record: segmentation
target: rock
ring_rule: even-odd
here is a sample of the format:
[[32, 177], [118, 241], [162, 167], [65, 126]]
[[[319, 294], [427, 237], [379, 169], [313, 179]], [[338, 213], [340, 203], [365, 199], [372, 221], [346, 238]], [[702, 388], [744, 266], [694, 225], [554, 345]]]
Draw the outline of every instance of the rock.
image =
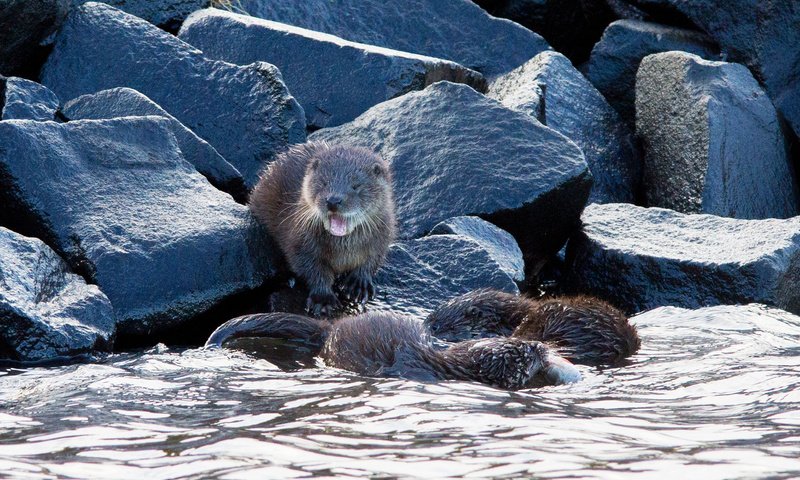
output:
[[215, 9], [207, 9], [195, 13], [187, 19], [178, 35], [181, 39], [202, 50], [205, 56], [238, 64], [247, 64], [257, 61], [265, 61], [278, 67], [287, 86], [304, 109], [308, 126], [314, 129], [339, 125], [351, 121], [369, 108], [379, 103], [415, 90], [419, 90], [436, 81], [443, 80], [463, 82], [481, 91], [486, 91], [486, 83], [482, 75], [452, 62], [348, 41], [326, 34]]
[[66, 263], [51, 249], [40, 240], [26, 237], [0, 227], [0, 334], [0, 358], [27, 361], [40, 361], [77, 355], [97, 350], [111, 350], [115, 331], [114, 313], [108, 299], [95, 285], [88, 285], [81, 277], [70, 272]]
[[703, 213], [747, 219], [764, 218], [785, 218], [798, 213], [798, 196], [787, 145], [775, 110], [770, 101], [745, 66], [737, 64], [706, 61], [697, 56], [681, 52], [668, 52], [645, 57], [636, 78], [637, 131], [645, 146], [644, 188], [648, 205], [669, 208], [685, 213]]
[[[210, 0], [99, 0], [103, 3], [110, 5], [147, 21], [169, 32], [177, 32], [184, 20], [194, 11], [208, 7], [214, 2]], [[87, 0], [71, 0], [74, 8], [87, 2]]]
[[632, 313], [666, 305], [694, 308], [711, 305], [757, 302], [777, 306], [795, 313], [800, 312], [800, 291], [797, 287], [800, 276], [800, 216], [791, 219], [741, 220], [701, 214], [687, 215], [660, 208], [644, 208], [626, 204], [589, 205], [583, 213], [583, 228], [568, 243], [567, 260], [570, 267], [567, 284], [572, 291], [594, 294], [606, 299]]
[[712, 60], [719, 59], [718, 48], [710, 38], [699, 32], [636, 20], [619, 20], [609, 25], [599, 42], [593, 48], [587, 67], [587, 77], [630, 126], [635, 124], [635, 91], [636, 73], [643, 58], [651, 54], [672, 51], [684, 51]]
[[130, 87], [144, 94], [217, 149], [219, 153], [241, 173], [249, 189], [254, 185], [262, 168], [279, 152], [290, 144], [303, 142], [305, 137], [305, 123], [302, 109], [285, 87], [276, 68], [263, 62], [239, 67], [225, 62], [206, 59], [201, 52], [167, 33], [142, 20], [103, 4], [89, 2], [72, 11], [57, 38], [54, 49], [43, 70], [42, 83], [50, 88], [65, 102], [82, 95], [116, 87]]
[[549, 49], [549, 45], [538, 35], [510, 21], [493, 18], [469, 0], [407, 0], [400, 4], [382, 0], [238, 0], [241, 10], [252, 16], [327, 33], [352, 41], [454, 61], [466, 67], [480, 72], [488, 77], [504, 74], [520, 65], [542, 51]]
[[406, 239], [422, 236], [439, 222], [458, 215], [477, 215], [506, 230], [514, 236], [525, 254], [528, 270], [534, 272], [542, 258], [557, 252], [578, 224], [579, 217], [591, 188], [591, 175], [580, 150], [574, 143], [525, 114], [504, 108], [499, 102], [485, 97], [467, 86], [440, 81], [420, 92], [413, 92], [373, 107], [351, 123], [315, 132], [309, 139], [361, 145], [378, 151], [393, 167], [399, 236]]
[[55, 120], [56, 114], [60, 106], [59, 101], [55, 94], [45, 87], [35, 82], [21, 78], [0, 76], [0, 120], [25, 119], [44, 121]]
[[69, 8], [69, 0], [3, 0], [0, 4], [0, 23], [3, 27], [0, 31], [0, 75], [23, 75], [29, 77], [35, 77], [46, 55], [41, 45], [49, 35], [55, 32], [66, 16]]
[[598, 203], [619, 202], [633, 203], [640, 184], [641, 172], [641, 159], [632, 133], [602, 96], [571, 63], [566, 57], [556, 52], [543, 52], [513, 71], [493, 81], [490, 87], [489, 96], [498, 100], [509, 108], [521, 111], [537, 118], [541, 92], [545, 90], [544, 114], [548, 126], [569, 138], [581, 148], [594, 178], [594, 184], [589, 201]]
[[85, 119], [106, 119], [130, 116], [145, 116], [150, 115], [161, 116], [169, 119], [171, 129], [185, 158], [216, 187], [231, 194], [235, 198], [242, 202], [246, 201], [247, 191], [240, 173], [218, 153], [216, 149], [200, 138], [157, 104], [141, 93], [129, 88], [122, 87], [101, 91], [95, 94], [83, 95], [67, 103], [63, 109], [64, 116], [70, 120]]
[[80, 120], [64, 123], [15, 120], [0, 122], [0, 202], [0, 223], [23, 234], [41, 237], [65, 259], [74, 271], [101, 288], [113, 304], [118, 330], [123, 335], [154, 333], [184, 323], [233, 294], [260, 286], [275, 271], [268, 249], [257, 244], [263, 233], [254, 225], [245, 206], [237, 204], [229, 196], [214, 188], [182, 157], [168, 119], [161, 117], [127, 117], [108, 120]]
[[458, 235], [472, 239], [487, 251], [491, 258], [516, 282], [521, 282], [525, 280], [524, 263], [522, 253], [517, 243], [509, 233], [478, 217], [461, 216], [451, 218], [434, 226], [429, 235]]

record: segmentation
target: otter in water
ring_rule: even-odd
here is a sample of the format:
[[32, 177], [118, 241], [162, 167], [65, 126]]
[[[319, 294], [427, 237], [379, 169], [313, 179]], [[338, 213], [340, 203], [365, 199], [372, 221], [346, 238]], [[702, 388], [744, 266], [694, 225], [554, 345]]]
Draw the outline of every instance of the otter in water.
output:
[[208, 339], [206, 346], [220, 346], [228, 340], [243, 337], [266, 337], [303, 340], [317, 351], [326, 365], [351, 371], [360, 375], [398, 377], [425, 381], [438, 380], [455, 380], [474, 381], [505, 389], [517, 389], [554, 384], [570, 383], [580, 380], [580, 373], [572, 364], [557, 355], [543, 343], [519, 338], [493, 338], [465, 341], [437, 349], [426, 327], [420, 322], [412, 318], [390, 313], [371, 312], [340, 319], [332, 323], [304, 316], [284, 313], [257, 314], [235, 318], [220, 326]]
[[342, 306], [332, 288], [338, 277], [346, 275], [342, 283], [342, 291], [348, 299], [363, 303], [374, 296], [373, 276], [385, 259], [388, 247], [395, 237], [395, 219], [391, 172], [388, 164], [373, 152], [363, 148], [347, 146], [332, 146], [317, 142], [292, 147], [267, 167], [250, 196], [249, 206], [254, 215], [277, 241], [292, 271], [306, 282], [310, 292], [306, 307], [315, 316], [328, 315]]
[[448, 301], [429, 315], [425, 322], [433, 335], [442, 340], [454, 342], [469, 339], [494, 337], [498, 336], [540, 341], [556, 347], [560, 353], [573, 362], [591, 364], [612, 363], [635, 353], [640, 348], [640, 340], [636, 331], [622, 312], [602, 300], [585, 296], [566, 297], [537, 300], [488, 289], [474, 291]]

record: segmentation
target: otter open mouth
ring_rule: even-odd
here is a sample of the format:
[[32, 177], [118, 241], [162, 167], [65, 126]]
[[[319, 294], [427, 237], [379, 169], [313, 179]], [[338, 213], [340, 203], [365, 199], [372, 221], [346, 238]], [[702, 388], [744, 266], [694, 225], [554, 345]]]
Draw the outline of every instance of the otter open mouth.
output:
[[330, 233], [335, 236], [345, 236], [347, 233], [347, 219], [339, 214], [333, 213], [329, 215], [330, 229]]

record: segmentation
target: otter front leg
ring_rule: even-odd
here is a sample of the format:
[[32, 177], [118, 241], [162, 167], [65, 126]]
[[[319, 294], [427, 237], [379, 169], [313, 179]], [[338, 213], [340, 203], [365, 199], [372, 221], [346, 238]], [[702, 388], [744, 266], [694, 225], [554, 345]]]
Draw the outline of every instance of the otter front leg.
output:
[[375, 288], [373, 282], [373, 271], [371, 267], [363, 266], [351, 271], [343, 281], [342, 290], [346, 297], [350, 300], [363, 304], [375, 297]]
[[[329, 317], [337, 310], [341, 308], [341, 304], [338, 299], [333, 290], [333, 285], [335, 276], [331, 268], [318, 262], [313, 260], [304, 262], [300, 264], [293, 265], [293, 270], [304, 279], [309, 289], [309, 296], [306, 303], [306, 310], [312, 315], [317, 317], [322, 316]], [[300, 258], [312, 259], [313, 257], [309, 255]]]

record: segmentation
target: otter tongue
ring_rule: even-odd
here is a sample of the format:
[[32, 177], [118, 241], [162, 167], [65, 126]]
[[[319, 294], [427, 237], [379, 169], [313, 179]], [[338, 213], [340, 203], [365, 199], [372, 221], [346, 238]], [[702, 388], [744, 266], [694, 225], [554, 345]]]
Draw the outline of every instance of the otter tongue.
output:
[[331, 214], [329, 219], [330, 221], [330, 229], [331, 233], [335, 236], [342, 236], [346, 235], [347, 231], [347, 222], [346, 218], [336, 214]]

